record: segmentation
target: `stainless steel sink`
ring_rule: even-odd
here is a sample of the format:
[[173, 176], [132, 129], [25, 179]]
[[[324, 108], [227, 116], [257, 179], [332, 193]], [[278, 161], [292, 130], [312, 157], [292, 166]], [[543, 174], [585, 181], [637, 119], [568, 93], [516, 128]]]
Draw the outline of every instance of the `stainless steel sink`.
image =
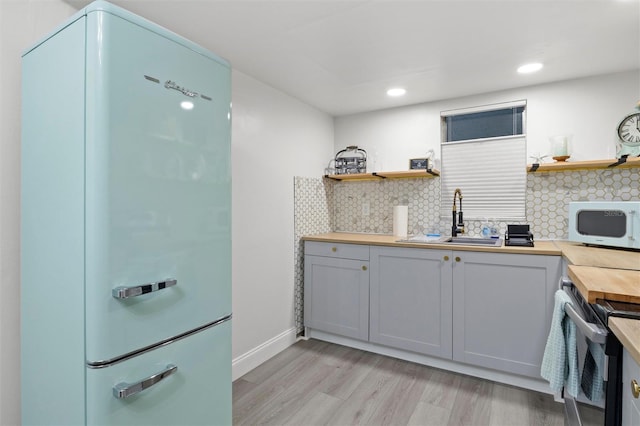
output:
[[498, 247], [502, 246], [503, 239], [476, 238], [472, 237], [450, 237], [441, 242], [448, 244], [467, 245], [480, 246], [485, 246]]
[[496, 247], [501, 247], [503, 240], [501, 239], [493, 239], [474, 237], [434, 237], [417, 236], [406, 239], [397, 240], [397, 242], [432, 244], [442, 244], [465, 245], [475, 246]]
[[434, 237], [430, 236], [428, 237], [424, 235], [414, 236], [409, 238], [397, 240], [397, 242], [411, 243], [430, 244], [437, 244], [442, 243], [449, 240], [452, 237]]

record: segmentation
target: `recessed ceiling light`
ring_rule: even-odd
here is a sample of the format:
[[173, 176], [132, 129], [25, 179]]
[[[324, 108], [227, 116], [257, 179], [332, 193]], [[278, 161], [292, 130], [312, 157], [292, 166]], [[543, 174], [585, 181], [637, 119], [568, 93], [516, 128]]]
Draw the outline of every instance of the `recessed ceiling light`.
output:
[[397, 97], [406, 94], [406, 90], [403, 88], [392, 88], [387, 91], [387, 95], [393, 97]]
[[543, 64], [541, 63], [531, 63], [520, 66], [517, 70], [518, 73], [532, 73], [538, 71], [543, 68]]

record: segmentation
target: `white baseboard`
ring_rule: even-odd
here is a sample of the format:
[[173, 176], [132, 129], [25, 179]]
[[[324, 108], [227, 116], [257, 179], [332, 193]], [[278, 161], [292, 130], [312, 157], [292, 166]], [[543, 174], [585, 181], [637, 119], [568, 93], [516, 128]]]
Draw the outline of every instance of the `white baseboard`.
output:
[[236, 358], [232, 360], [232, 380], [236, 380], [282, 351], [296, 342], [296, 327], [289, 329]]
[[308, 338], [312, 338], [375, 353], [441, 369], [477, 377], [522, 388], [549, 394], [553, 394], [548, 383], [542, 379], [537, 379], [461, 363], [454, 361], [430, 356], [393, 348], [368, 342], [357, 340], [312, 329], [306, 329], [305, 333]]

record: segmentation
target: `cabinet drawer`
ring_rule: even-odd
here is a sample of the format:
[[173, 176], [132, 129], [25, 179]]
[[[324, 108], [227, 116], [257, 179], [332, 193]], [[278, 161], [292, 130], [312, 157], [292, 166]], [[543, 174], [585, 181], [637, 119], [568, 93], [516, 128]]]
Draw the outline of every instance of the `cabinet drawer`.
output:
[[307, 241], [305, 244], [305, 255], [311, 255], [349, 259], [362, 260], [369, 260], [369, 246], [367, 245], [348, 244], [340, 243], [327, 243], [323, 242]]

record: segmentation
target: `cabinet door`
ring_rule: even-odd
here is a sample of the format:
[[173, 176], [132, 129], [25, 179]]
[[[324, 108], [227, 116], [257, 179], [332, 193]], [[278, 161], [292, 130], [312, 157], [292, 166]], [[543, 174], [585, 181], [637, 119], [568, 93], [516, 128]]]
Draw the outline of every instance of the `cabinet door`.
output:
[[561, 258], [557, 256], [506, 254], [454, 251], [453, 280], [453, 360], [538, 378], [553, 310], [553, 297], [561, 271]]
[[306, 255], [304, 262], [304, 326], [357, 339], [368, 340], [369, 332], [369, 265], [369, 261], [312, 256]]
[[626, 349], [623, 352], [622, 394], [622, 426], [640, 425], [640, 399], [633, 396], [631, 384], [633, 380], [640, 384], [640, 367], [635, 360]]
[[371, 247], [370, 308], [370, 341], [394, 347], [451, 359], [452, 349], [451, 313], [452, 307], [452, 282], [451, 251], [376, 247]]

